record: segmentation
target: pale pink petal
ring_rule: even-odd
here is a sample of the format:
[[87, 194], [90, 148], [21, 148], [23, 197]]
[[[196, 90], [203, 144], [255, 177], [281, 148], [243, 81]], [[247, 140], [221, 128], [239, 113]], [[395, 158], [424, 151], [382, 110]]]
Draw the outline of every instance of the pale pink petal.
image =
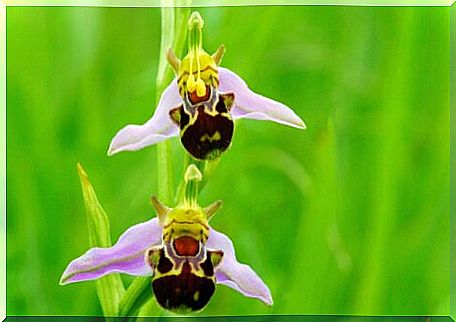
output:
[[149, 275], [153, 273], [150, 267], [145, 261], [145, 254], [148, 248], [161, 243], [162, 228], [158, 225], [158, 219], [155, 218], [151, 220], [131, 227], [125, 232], [124, 232], [115, 245], [109, 248], [93, 248], [89, 250], [82, 256], [74, 260], [68, 265], [61, 278], [60, 283], [65, 284], [81, 281], [97, 279], [107, 274], [116, 272], [139, 276]]
[[234, 119], [247, 118], [261, 120], [268, 120], [294, 127], [296, 128], [305, 129], [306, 126], [300, 117], [291, 109], [287, 106], [281, 103], [258, 94], [249, 89], [246, 83], [240, 77], [230, 70], [219, 66], [219, 72], [220, 84], [219, 88], [220, 92], [234, 92], [234, 106], [230, 113]]
[[219, 284], [223, 284], [232, 288], [245, 296], [259, 299], [268, 305], [272, 305], [273, 301], [269, 288], [267, 286], [258, 275], [254, 272], [250, 266], [238, 262], [236, 258], [233, 244], [227, 236], [212, 229], [211, 228], [206, 246], [209, 249], [222, 250], [224, 254], [222, 261], [216, 269], [216, 282]]
[[167, 139], [178, 135], [179, 131], [178, 126], [173, 123], [169, 115], [169, 111], [181, 103], [183, 103], [178, 91], [177, 81], [173, 80], [169, 86], [163, 91], [161, 98], [152, 118], [142, 125], [128, 125], [119, 130], [111, 142], [108, 151], [108, 156], [123, 151], [135, 151], [160, 142]]

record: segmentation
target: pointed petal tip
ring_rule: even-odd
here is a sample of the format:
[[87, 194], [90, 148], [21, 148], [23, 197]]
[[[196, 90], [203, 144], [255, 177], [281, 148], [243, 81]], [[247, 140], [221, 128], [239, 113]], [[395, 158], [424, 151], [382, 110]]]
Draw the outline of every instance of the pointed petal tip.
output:
[[303, 130], [306, 130], [307, 128], [307, 127], [303, 120], [299, 118], [299, 122], [296, 124], [296, 128]]
[[107, 248], [94, 247], [90, 249], [81, 256], [70, 262], [63, 273], [59, 283], [61, 285], [82, 281], [94, 280], [111, 273], [123, 273], [135, 276], [145, 276], [151, 274], [151, 270], [144, 259], [144, 255], [147, 249], [161, 242], [162, 230], [158, 223], [158, 219], [154, 218], [146, 222], [135, 225], [131, 227], [121, 235], [115, 245]]
[[59, 285], [63, 286], [64, 285], [68, 284], [69, 283], [65, 280], [67, 279], [63, 274], [59, 281]]
[[72, 284], [79, 281], [77, 280], [71, 279], [71, 277], [62, 275], [61, 279], [59, 280], [59, 284], [60, 286], [64, 286], [70, 284]]
[[233, 244], [229, 237], [212, 229], [211, 229], [208, 240], [206, 244], [208, 248], [221, 250], [224, 254], [221, 264], [216, 270], [216, 280], [217, 284], [222, 284], [232, 288], [245, 296], [258, 299], [270, 307], [273, 303], [271, 293], [268, 287], [253, 269], [248, 265], [240, 263], [236, 258]]
[[136, 151], [152, 145], [156, 144], [165, 140], [179, 135], [179, 128], [173, 123], [167, 114], [165, 120], [161, 123], [169, 123], [169, 127], [168, 125], [157, 124], [162, 127], [158, 129], [153, 127], [153, 125], [158, 123], [153, 118], [143, 125], [135, 125], [133, 124], [127, 125], [118, 131], [112, 140], [108, 149], [107, 154], [108, 156], [125, 151]]
[[277, 121], [275, 122], [281, 123], [300, 130], [306, 130], [307, 128], [307, 127], [303, 120], [298, 116], [294, 113], [295, 114], [293, 118], [286, 121], [280, 122], [282, 121]]
[[220, 87], [221, 92], [234, 92], [234, 107], [232, 111], [233, 119], [248, 118], [258, 120], [267, 120], [293, 127], [300, 129], [306, 129], [306, 125], [298, 115], [291, 108], [284, 104], [256, 93], [249, 88], [244, 80], [238, 75], [232, 71], [223, 67], [219, 67]]
[[272, 307], [274, 303], [271, 295], [269, 291], [267, 294], [262, 294], [257, 296], [256, 298], [260, 300], [263, 303], [269, 307]]
[[59, 285], [65, 285], [74, 283], [78, 281], [73, 278], [75, 276], [68, 272], [70, 268], [71, 264], [71, 262], [66, 268], [61, 277], [59, 281]]
[[170, 110], [183, 102], [179, 92], [176, 78], [166, 88], [160, 96], [159, 103], [152, 117], [145, 123], [141, 125], [131, 124], [125, 126], [117, 131], [111, 142], [107, 152], [108, 157], [122, 151], [136, 151], [155, 144], [165, 140], [179, 135], [179, 128], [173, 122], [169, 115]]
[[269, 293], [266, 297], [262, 298], [261, 297], [261, 301], [267, 305], [267, 306], [272, 307], [274, 303], [271, 295], [270, 292]]
[[270, 307], [274, 304], [271, 293], [267, 285], [265, 284], [263, 284], [264, 288], [263, 290], [259, 292], [257, 296], [251, 296], [258, 299], [263, 302], [263, 303], [269, 307]]
[[111, 156], [115, 154], [116, 154], [117, 151], [111, 146], [113, 145], [110, 145], [107, 152], [107, 156]]

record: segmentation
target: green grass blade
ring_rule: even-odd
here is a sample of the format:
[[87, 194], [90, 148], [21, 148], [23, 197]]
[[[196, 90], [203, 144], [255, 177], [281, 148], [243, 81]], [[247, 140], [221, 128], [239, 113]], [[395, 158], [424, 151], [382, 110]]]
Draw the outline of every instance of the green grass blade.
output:
[[[111, 247], [110, 226], [109, 219], [107, 215], [99, 202], [95, 192], [83, 167], [79, 163], [77, 167], [80, 180], [86, 210], [89, 229], [89, 238], [91, 247]], [[98, 296], [104, 315], [109, 317], [118, 315], [119, 309], [119, 303], [121, 298], [125, 291], [119, 274], [110, 274], [95, 281]]]

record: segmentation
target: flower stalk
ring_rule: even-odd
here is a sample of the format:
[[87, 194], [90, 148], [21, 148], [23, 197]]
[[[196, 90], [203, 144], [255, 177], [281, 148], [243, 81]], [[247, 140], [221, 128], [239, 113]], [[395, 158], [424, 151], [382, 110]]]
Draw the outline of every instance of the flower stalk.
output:
[[[172, 73], [166, 62], [166, 51], [174, 44], [175, 18], [174, 10], [179, 10], [172, 7], [174, 0], [161, 0], [161, 38], [160, 53], [158, 71], [156, 79], [156, 100], [157, 106], [160, 97], [167, 84], [172, 78]], [[157, 191], [160, 198], [166, 202], [170, 202], [172, 197], [172, 190], [173, 182], [172, 178], [173, 174], [172, 163], [170, 157], [171, 153], [171, 145], [169, 141], [161, 142], [157, 147], [157, 168], [160, 178]]]
[[[156, 80], [156, 90], [157, 104], [162, 93], [173, 76], [172, 71], [167, 63], [166, 57], [169, 48], [173, 48], [174, 52], [181, 52], [184, 46], [187, 31], [186, 24], [190, 12], [190, 8], [173, 8], [174, 0], [161, 0], [161, 39], [159, 65]], [[173, 200], [173, 170], [171, 156], [171, 142], [168, 140], [157, 145], [157, 173], [160, 178], [157, 189], [158, 195], [165, 203], [171, 204]], [[151, 292], [150, 291], [151, 277], [136, 277], [127, 290], [120, 303], [120, 316], [132, 316], [137, 314], [142, 306], [150, 299]]]
[[136, 314], [141, 308], [151, 297], [150, 287], [151, 279], [150, 277], [136, 277], [130, 285], [125, 294], [122, 298], [119, 305], [120, 309], [119, 316], [127, 317], [136, 315]]

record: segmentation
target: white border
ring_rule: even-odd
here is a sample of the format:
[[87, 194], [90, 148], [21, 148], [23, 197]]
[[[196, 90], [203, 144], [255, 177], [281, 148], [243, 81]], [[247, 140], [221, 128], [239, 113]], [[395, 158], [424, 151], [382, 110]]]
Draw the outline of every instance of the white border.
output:
[[[0, 108], [1, 112], [0, 121], [0, 144], [2, 153], [0, 153], [0, 207], [2, 212], [0, 215], [0, 321], [6, 320], [6, 205], [6, 6], [92, 6], [115, 7], [160, 7], [156, 0], [79, 0], [77, 3], [72, 0], [46, 0], [38, 4], [32, 0], [0, 0], [0, 42], [2, 45], [0, 52], [0, 77], [3, 79], [0, 82], [0, 87], [4, 87], [0, 91]], [[338, 0], [329, 0], [318, 2], [319, 3], [303, 0], [288, 0], [286, 4], [278, 0], [193, 0], [192, 7], [236, 6], [247, 5], [339, 5], [362, 6], [452, 6], [456, 0], [412, 0], [370, 0], [366, 0], [362, 2]], [[187, 0], [176, 0], [177, 6], [181, 3]]]
[[0, 52], [0, 77], [2, 77], [2, 81], [0, 81], [0, 87], [4, 87], [0, 91], [0, 108], [1, 112], [0, 121], [0, 144], [2, 152], [0, 154], [0, 206], [2, 213], [0, 216], [0, 321], [3, 321], [6, 317], [6, 7], [2, 1], [0, 4], [0, 42], [3, 44]]
[[[452, 6], [456, 0], [316, 0], [225, 0], [193, 0], [190, 6], [187, 0], [175, 0], [175, 4], [169, 6], [182, 7], [205, 7], [228, 6], [261, 6], [278, 5], [282, 6], [289, 5], [316, 5], [361, 6]], [[43, 0], [39, 1], [33, 0], [1, 0], [8, 6], [92, 6], [115, 7], [166, 7], [166, 5], [161, 5], [159, 0]]]

